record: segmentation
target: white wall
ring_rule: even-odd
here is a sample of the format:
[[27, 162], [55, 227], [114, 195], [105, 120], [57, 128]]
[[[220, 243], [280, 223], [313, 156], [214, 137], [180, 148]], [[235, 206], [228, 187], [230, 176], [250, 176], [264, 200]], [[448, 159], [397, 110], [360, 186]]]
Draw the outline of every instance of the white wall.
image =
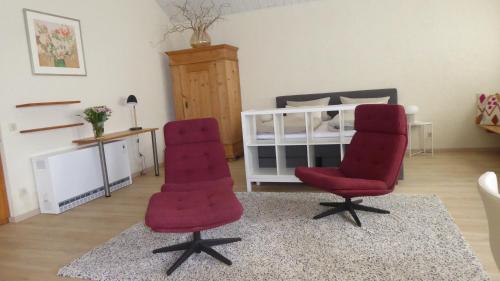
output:
[[[266, 9], [227, 16], [227, 20], [215, 26], [210, 32], [214, 43], [229, 43], [239, 47], [243, 109], [274, 107], [274, 97], [279, 95], [393, 87], [399, 88], [400, 103], [420, 105], [419, 119], [435, 121], [435, 139], [437, 146], [442, 148], [499, 146], [498, 137], [484, 133], [473, 125], [475, 93], [499, 91], [500, 85], [500, 1], [494, 0], [405, 0], [320, 0], [290, 6]], [[171, 36], [167, 43], [152, 48], [149, 42], [158, 40], [168, 19], [154, 0], [0, 0], [0, 41], [2, 46], [0, 54], [0, 127], [2, 151], [12, 215], [17, 216], [38, 208], [30, 159], [32, 155], [71, 146], [71, 140], [91, 134], [90, 126], [22, 135], [17, 130], [27, 128], [73, 122], [75, 114], [88, 106], [105, 104], [113, 108], [114, 114], [106, 124], [106, 131], [122, 130], [131, 126], [130, 110], [122, 104], [124, 98], [133, 91], [139, 99], [138, 115], [142, 125], [160, 127], [173, 116], [171, 96], [168, 92], [168, 63], [162, 51], [188, 47], [189, 34]], [[88, 77], [36, 76], [31, 74], [22, 8], [28, 8], [81, 19]], [[83, 104], [58, 107], [16, 109], [15, 104], [24, 102], [81, 99]], [[151, 167], [152, 161], [148, 136], [142, 136], [141, 147]], [[162, 135], [158, 134], [159, 151], [163, 149]], [[139, 169], [138, 160], [134, 159], [134, 172]], [[18, 129], [13, 131], [9, 124], [16, 124]]]
[[[140, 101], [137, 108], [140, 125], [147, 127], [160, 127], [174, 115], [169, 93], [167, 96], [168, 80], [168, 63], [163, 51], [169, 48], [165, 44], [155, 47], [150, 46], [150, 41], [157, 41], [161, 36], [161, 30], [168, 22], [167, 17], [154, 0], [5, 0], [0, 0], [0, 28], [2, 51], [0, 55], [0, 122], [2, 146], [2, 155], [7, 178], [7, 186], [12, 216], [18, 216], [38, 208], [36, 193], [30, 159], [32, 155], [70, 146], [72, 140], [91, 135], [91, 127], [87, 124], [83, 127], [27, 134], [19, 134], [19, 130], [23, 129], [69, 123], [79, 120], [75, 115], [81, 112], [85, 107], [97, 105], [109, 105], [114, 111], [112, 117], [105, 124], [105, 131], [124, 130], [132, 126], [130, 109], [123, 105], [123, 101], [130, 93], [134, 93]], [[22, 7], [79, 19], [81, 22], [88, 77], [36, 76], [31, 73]], [[64, 106], [22, 109], [16, 109], [15, 104], [50, 100], [82, 100], [81, 104]], [[148, 166], [152, 166], [151, 140], [149, 135], [144, 135], [141, 139], [141, 150], [147, 158]], [[129, 141], [134, 171], [138, 171], [140, 167], [135, 143]], [[161, 131], [157, 134], [161, 161], [163, 158], [163, 138]], [[17, 124], [17, 130], [11, 130], [11, 124]]]
[[[229, 43], [240, 47], [239, 54], [243, 109], [274, 107], [274, 97], [280, 95], [394, 87], [398, 89], [401, 104], [417, 104], [420, 108], [418, 119], [435, 121], [435, 144], [441, 148], [498, 146], [500, 142], [498, 136], [485, 133], [473, 124], [476, 92], [500, 92], [500, 0], [404, 0], [321, 0], [289, 6], [254, 11], [226, 16], [226, 21], [216, 25], [210, 32], [214, 43]], [[184, 47], [189, 46], [185, 38]]]

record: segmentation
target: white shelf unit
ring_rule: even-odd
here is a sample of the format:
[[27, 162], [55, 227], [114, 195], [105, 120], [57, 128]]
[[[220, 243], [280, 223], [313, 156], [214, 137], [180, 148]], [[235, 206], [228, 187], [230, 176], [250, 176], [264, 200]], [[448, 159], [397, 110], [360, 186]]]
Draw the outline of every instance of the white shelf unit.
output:
[[[319, 107], [281, 108], [277, 109], [263, 110], [250, 110], [242, 112], [242, 123], [247, 189], [248, 193], [252, 191], [252, 183], [269, 182], [301, 182], [294, 174], [294, 168], [287, 167], [286, 147], [291, 146], [304, 147], [307, 152], [307, 167], [315, 167], [315, 155], [314, 157], [315, 146], [330, 145], [340, 145], [340, 157], [342, 160], [344, 153], [344, 145], [350, 143], [354, 130], [344, 131], [344, 112], [349, 111], [353, 111], [357, 105], [331, 105], [333, 106]], [[339, 115], [339, 128], [338, 132], [332, 132], [331, 136], [315, 136], [312, 119], [312, 112], [336, 111]], [[284, 133], [286, 118], [283, 117], [287, 114], [304, 114], [305, 122], [304, 134], [294, 134], [293, 138]], [[272, 117], [274, 135], [272, 139], [259, 139], [257, 135], [257, 122], [260, 122], [261, 116]], [[259, 166], [259, 147], [273, 147], [276, 167], [272, 168]]]

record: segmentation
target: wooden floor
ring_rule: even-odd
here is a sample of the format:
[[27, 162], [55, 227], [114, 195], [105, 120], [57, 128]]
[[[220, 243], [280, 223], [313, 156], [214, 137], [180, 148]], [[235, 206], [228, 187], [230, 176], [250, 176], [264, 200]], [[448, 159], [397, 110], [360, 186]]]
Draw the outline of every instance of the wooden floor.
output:
[[[38, 281], [61, 280], [55, 276], [58, 268], [78, 257], [94, 247], [106, 241], [137, 222], [142, 220], [149, 197], [160, 188], [162, 178], [149, 175], [135, 179], [134, 185], [114, 193], [111, 198], [101, 198], [60, 215], [40, 215], [19, 223], [0, 226], [0, 281], [34, 280]], [[481, 173], [488, 170], [500, 173], [500, 153], [484, 152], [440, 152], [433, 157], [419, 156], [405, 160], [406, 178], [396, 187], [396, 192], [419, 194], [437, 194], [445, 204], [457, 224], [493, 280], [500, 281], [500, 274], [496, 268], [489, 248], [486, 217], [476, 187], [476, 180]], [[313, 191], [313, 189], [297, 184], [269, 184], [254, 188], [259, 191]], [[239, 160], [230, 164], [237, 191], [245, 191], [244, 169], [243, 161]]]

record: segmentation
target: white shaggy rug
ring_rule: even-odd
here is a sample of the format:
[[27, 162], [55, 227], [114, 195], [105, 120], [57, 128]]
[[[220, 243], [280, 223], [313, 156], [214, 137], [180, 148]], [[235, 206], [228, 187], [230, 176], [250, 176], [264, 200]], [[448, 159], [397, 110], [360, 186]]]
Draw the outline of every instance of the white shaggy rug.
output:
[[192, 234], [176, 234], [154, 233], [142, 223], [138, 223], [104, 244], [95, 248], [61, 269], [57, 275], [94, 280], [239, 280], [395, 280], [451, 280], [458, 281], [489, 280], [488, 276], [464, 239], [442, 203], [436, 196], [412, 196], [396, 194], [376, 198], [364, 198], [365, 205], [391, 210], [391, 215], [384, 215], [357, 211], [364, 227], [356, 227], [347, 213], [315, 220], [311, 217], [329, 208], [318, 205], [320, 201], [342, 201], [326, 193], [237, 193], [245, 209], [243, 218], [237, 222], [201, 233], [203, 238], [241, 237], [241, 242], [213, 247], [234, 262], [232, 266], [228, 266], [203, 253], [193, 255], [170, 276], [166, 276], [166, 269], [181, 255], [182, 251], [153, 255], [151, 250], [192, 239]]

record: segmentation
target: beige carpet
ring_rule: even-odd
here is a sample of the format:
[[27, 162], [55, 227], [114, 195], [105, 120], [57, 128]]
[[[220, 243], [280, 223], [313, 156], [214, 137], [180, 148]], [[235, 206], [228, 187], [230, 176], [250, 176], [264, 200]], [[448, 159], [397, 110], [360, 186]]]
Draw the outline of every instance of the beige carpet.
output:
[[327, 208], [319, 205], [320, 201], [341, 201], [325, 193], [238, 193], [245, 210], [244, 217], [238, 222], [205, 232], [201, 235], [206, 238], [241, 237], [242, 242], [214, 247], [221, 253], [233, 261], [233, 266], [227, 266], [205, 254], [194, 255], [167, 278], [165, 271], [182, 252], [151, 254], [153, 249], [185, 241], [191, 238], [191, 234], [165, 234], [152, 232], [142, 223], [138, 223], [101, 246], [97, 247], [58, 271], [60, 276], [97, 280], [314, 280], [487, 280], [490, 279], [465, 241], [440, 200], [434, 196], [391, 195], [375, 198], [364, 198], [364, 204], [390, 210], [391, 215], [357, 212], [364, 226], [357, 228], [348, 214], [331, 216], [318, 220], [310, 219]]

